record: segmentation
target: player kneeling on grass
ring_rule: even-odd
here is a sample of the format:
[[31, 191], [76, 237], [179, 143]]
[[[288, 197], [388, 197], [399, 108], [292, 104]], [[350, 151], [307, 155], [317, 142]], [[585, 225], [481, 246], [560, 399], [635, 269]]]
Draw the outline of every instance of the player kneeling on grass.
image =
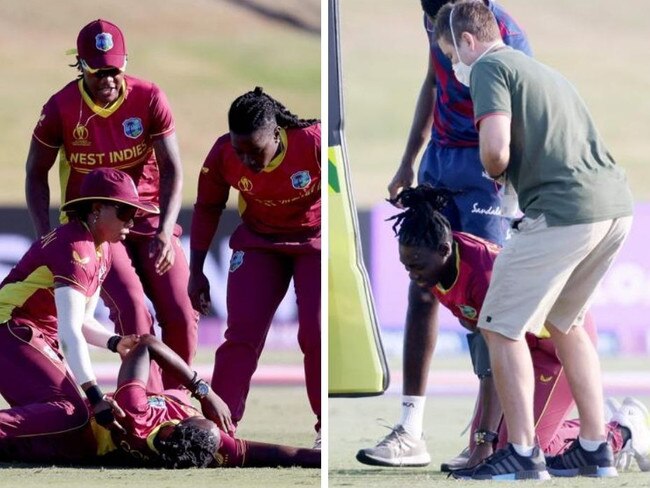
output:
[[[416, 188], [403, 190], [393, 202], [407, 210], [395, 216], [394, 228], [399, 240], [400, 259], [409, 273], [411, 279], [428, 298], [415, 312], [411, 320], [432, 320], [434, 334], [438, 332], [437, 309], [440, 302], [453, 313], [464, 327], [474, 331], [490, 281], [494, 262], [500, 250], [499, 246], [466, 233], [452, 231], [446, 218], [439, 212], [447, 203], [450, 191], [421, 185]], [[567, 439], [577, 438], [580, 424], [578, 420], [565, 420], [575, 404], [564, 372], [552, 342], [547, 334], [534, 335], [529, 333], [526, 338], [535, 371], [534, 410], [537, 439], [541, 448], [547, 456], [559, 455], [568, 447]], [[474, 370], [481, 380], [479, 404], [473, 423], [473, 438], [470, 442], [469, 455], [463, 467], [474, 467], [494, 452], [495, 447], [500, 448], [506, 445], [507, 435], [503, 415], [491, 375], [489, 356], [485, 350], [478, 354], [473, 354]], [[627, 398], [622, 408], [616, 408], [611, 421], [606, 426], [615, 454], [631, 452], [642, 467], [650, 449], [650, 431], [646, 423], [642, 404]], [[422, 453], [423, 441], [409, 437], [410, 446], [404, 446], [405, 437], [401, 426], [397, 426], [390, 435], [375, 447], [359, 450], [356, 459], [365, 464], [395, 466], [396, 453]], [[595, 341], [595, 328], [589, 316], [584, 326]], [[475, 336], [470, 347], [479, 348], [480, 334]], [[390, 440], [400, 435], [403, 443], [395, 443]], [[404, 460], [404, 465], [413, 466], [413, 458]]]

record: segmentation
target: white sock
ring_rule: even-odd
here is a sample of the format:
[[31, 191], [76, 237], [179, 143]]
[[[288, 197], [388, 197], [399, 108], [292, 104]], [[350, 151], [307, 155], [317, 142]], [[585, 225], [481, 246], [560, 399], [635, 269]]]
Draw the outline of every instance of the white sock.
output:
[[423, 423], [424, 409], [426, 398], [425, 396], [418, 396], [402, 395], [402, 412], [399, 424], [403, 427], [406, 432], [417, 439], [422, 438]]
[[589, 440], [582, 438], [584, 437], [579, 436], [579, 442], [581, 447], [585, 450], [591, 452], [595, 452], [604, 441], [602, 440]]
[[519, 444], [512, 443], [512, 445], [514, 449], [520, 456], [527, 457], [531, 457], [533, 453], [534, 447], [534, 446], [521, 445]]

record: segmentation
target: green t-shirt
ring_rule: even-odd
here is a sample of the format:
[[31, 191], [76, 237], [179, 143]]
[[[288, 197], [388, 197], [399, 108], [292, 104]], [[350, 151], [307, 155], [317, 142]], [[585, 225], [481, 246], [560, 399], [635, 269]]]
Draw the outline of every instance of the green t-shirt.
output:
[[509, 47], [487, 54], [473, 65], [471, 73], [471, 94], [477, 126], [484, 117], [497, 113], [509, 114], [511, 118], [510, 160], [506, 173], [518, 194], [519, 206], [527, 216], [534, 218], [543, 213], [549, 226], [570, 225], [595, 222], [632, 215], [633, 202], [624, 171], [615, 162], [605, 147], [583, 101], [572, 84], [557, 72], [526, 55]]

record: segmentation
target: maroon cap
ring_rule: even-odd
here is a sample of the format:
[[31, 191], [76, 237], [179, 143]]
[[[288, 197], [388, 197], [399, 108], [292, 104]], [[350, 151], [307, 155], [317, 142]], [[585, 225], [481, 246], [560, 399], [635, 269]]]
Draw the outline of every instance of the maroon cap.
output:
[[95, 70], [110, 67], [117, 68], [123, 70], [126, 65], [126, 58], [127, 54], [125, 41], [121, 30], [114, 24], [105, 20], [99, 19], [84, 26], [79, 33], [77, 40], [77, 50], [79, 58], [81, 58], [90, 69]]
[[80, 197], [69, 201], [60, 207], [62, 211], [68, 211], [79, 202], [83, 201], [102, 200], [107, 200], [119, 203], [127, 204], [149, 213], [159, 214], [159, 210], [157, 206], [150, 203], [140, 201], [136, 186], [130, 176], [126, 172], [111, 168], [101, 168], [92, 171], [87, 175], [83, 179], [80, 190]]

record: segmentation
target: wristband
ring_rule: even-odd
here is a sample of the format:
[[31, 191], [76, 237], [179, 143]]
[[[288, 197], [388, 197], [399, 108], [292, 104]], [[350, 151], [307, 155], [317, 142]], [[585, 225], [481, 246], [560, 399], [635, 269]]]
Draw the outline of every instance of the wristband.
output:
[[93, 406], [97, 404], [103, 400], [104, 396], [100, 389], [97, 385], [93, 385], [84, 391], [89, 401]]
[[118, 335], [113, 335], [115, 336], [110, 337], [107, 342], [107, 349], [111, 350], [112, 352], [117, 353], [117, 349], [118, 345], [122, 338], [122, 336]]
[[106, 426], [111, 424], [116, 420], [110, 407], [109, 409], [102, 410], [94, 414], [96, 422], [102, 426]]

